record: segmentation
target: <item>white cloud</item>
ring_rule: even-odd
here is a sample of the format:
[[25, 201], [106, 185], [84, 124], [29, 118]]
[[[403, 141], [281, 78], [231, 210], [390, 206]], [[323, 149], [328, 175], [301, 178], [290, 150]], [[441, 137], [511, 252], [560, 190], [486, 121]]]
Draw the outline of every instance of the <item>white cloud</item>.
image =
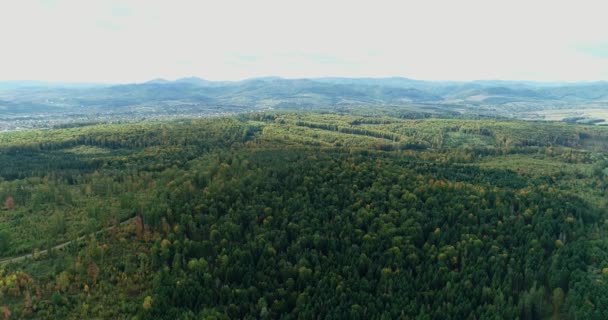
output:
[[335, 76], [404, 76], [423, 79], [481, 79], [592, 80], [608, 79], [608, 59], [580, 49], [608, 42], [608, 20], [604, 18], [604, 4], [600, 1], [522, 1], [465, 0], [461, 1], [355, 1], [289, 1], [285, 0], [235, 1], [140, 1], [22, 0], [1, 2], [0, 7], [0, 78], [82, 81], [141, 81], [156, 77], [175, 78], [193, 75], [211, 79], [234, 79], [265, 75], [294, 77]]

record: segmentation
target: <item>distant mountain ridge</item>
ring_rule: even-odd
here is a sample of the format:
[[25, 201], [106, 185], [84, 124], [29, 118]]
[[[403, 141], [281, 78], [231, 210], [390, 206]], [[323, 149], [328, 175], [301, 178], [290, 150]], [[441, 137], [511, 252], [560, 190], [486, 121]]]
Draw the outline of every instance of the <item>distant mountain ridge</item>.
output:
[[[377, 104], [390, 104], [412, 102], [435, 102], [445, 100], [466, 101], [470, 100], [481, 101], [492, 98], [502, 98], [504, 103], [521, 101], [558, 100], [584, 101], [589, 100], [608, 100], [608, 82], [562, 83], [492, 80], [482, 80], [466, 82], [450, 81], [428, 81], [397, 77], [381, 78], [341, 78], [337, 77], [317, 78], [287, 79], [276, 77], [255, 78], [238, 81], [210, 81], [195, 77], [190, 77], [156, 84], [167, 85], [167, 88], [179, 85], [190, 85], [192, 90], [199, 86], [204, 96], [217, 99], [217, 103], [226, 103], [237, 95], [249, 103], [255, 104], [265, 100], [280, 98], [286, 99], [285, 103], [327, 103], [346, 104], [350, 103]], [[214, 87], [218, 90], [204, 90], [209, 87]], [[316, 97], [317, 101], [311, 97]]]
[[204, 109], [203, 113], [213, 112], [232, 112], [258, 110], [269, 108], [301, 108], [355, 106], [401, 106], [416, 104], [440, 106], [444, 105], [461, 106], [460, 110], [473, 110], [479, 106], [489, 107], [493, 110], [517, 112], [521, 106], [590, 103], [608, 102], [608, 82], [564, 83], [551, 83], [519, 81], [485, 80], [464, 82], [460, 81], [428, 81], [397, 77], [377, 78], [345, 78], [337, 77], [290, 79], [275, 77], [254, 78], [237, 81], [211, 81], [196, 77], [188, 77], [172, 81], [160, 78], [141, 83], [121, 84], [82, 84], [6, 81], [0, 83], [0, 114], [14, 114], [66, 112], [83, 112], [87, 110], [100, 110], [104, 112], [137, 112], [143, 107], [171, 113], [177, 108]]

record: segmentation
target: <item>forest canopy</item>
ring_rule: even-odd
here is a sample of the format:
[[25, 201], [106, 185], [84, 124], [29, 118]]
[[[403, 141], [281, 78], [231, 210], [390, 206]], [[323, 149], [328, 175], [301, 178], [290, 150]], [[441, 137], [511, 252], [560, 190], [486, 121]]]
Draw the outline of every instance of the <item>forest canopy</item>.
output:
[[207, 119], [81, 126], [48, 130], [0, 133], [0, 315], [6, 318], [221, 319], [327, 318], [378, 319], [608, 319], [608, 254], [606, 204], [608, 193], [608, 128], [559, 123], [494, 120], [441, 119], [407, 119], [403, 117], [281, 112], [242, 114], [238, 116]]

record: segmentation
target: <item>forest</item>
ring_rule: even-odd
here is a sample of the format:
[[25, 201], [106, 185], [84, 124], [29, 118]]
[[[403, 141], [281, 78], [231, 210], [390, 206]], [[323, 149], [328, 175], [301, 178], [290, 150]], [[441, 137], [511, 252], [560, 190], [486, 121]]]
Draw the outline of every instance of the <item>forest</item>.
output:
[[0, 319], [514, 319], [608, 319], [608, 127], [555, 122], [398, 116], [386, 111], [376, 114], [285, 111], [257, 112], [215, 118], [90, 125], [0, 133]]

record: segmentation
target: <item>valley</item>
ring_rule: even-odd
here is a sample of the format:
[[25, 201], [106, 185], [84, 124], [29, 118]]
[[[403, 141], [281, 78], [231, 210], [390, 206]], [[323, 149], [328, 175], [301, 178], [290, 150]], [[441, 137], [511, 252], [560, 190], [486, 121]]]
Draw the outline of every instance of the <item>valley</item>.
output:
[[238, 81], [212, 81], [191, 77], [173, 81], [159, 80], [129, 84], [54, 84], [34, 82], [0, 82], [0, 131], [7, 131], [81, 124], [133, 122], [139, 121], [222, 116], [271, 110], [286, 111], [342, 112], [373, 116], [380, 112], [391, 116], [402, 117], [479, 118], [540, 120], [576, 122], [582, 124], [602, 124], [607, 117], [604, 111], [608, 105], [608, 84], [604, 82], [574, 83], [556, 83], [501, 81], [473, 81], [469, 82], [441, 81], [422, 81], [405, 78], [333, 78], [287, 79], [275, 77], [255, 78]]

